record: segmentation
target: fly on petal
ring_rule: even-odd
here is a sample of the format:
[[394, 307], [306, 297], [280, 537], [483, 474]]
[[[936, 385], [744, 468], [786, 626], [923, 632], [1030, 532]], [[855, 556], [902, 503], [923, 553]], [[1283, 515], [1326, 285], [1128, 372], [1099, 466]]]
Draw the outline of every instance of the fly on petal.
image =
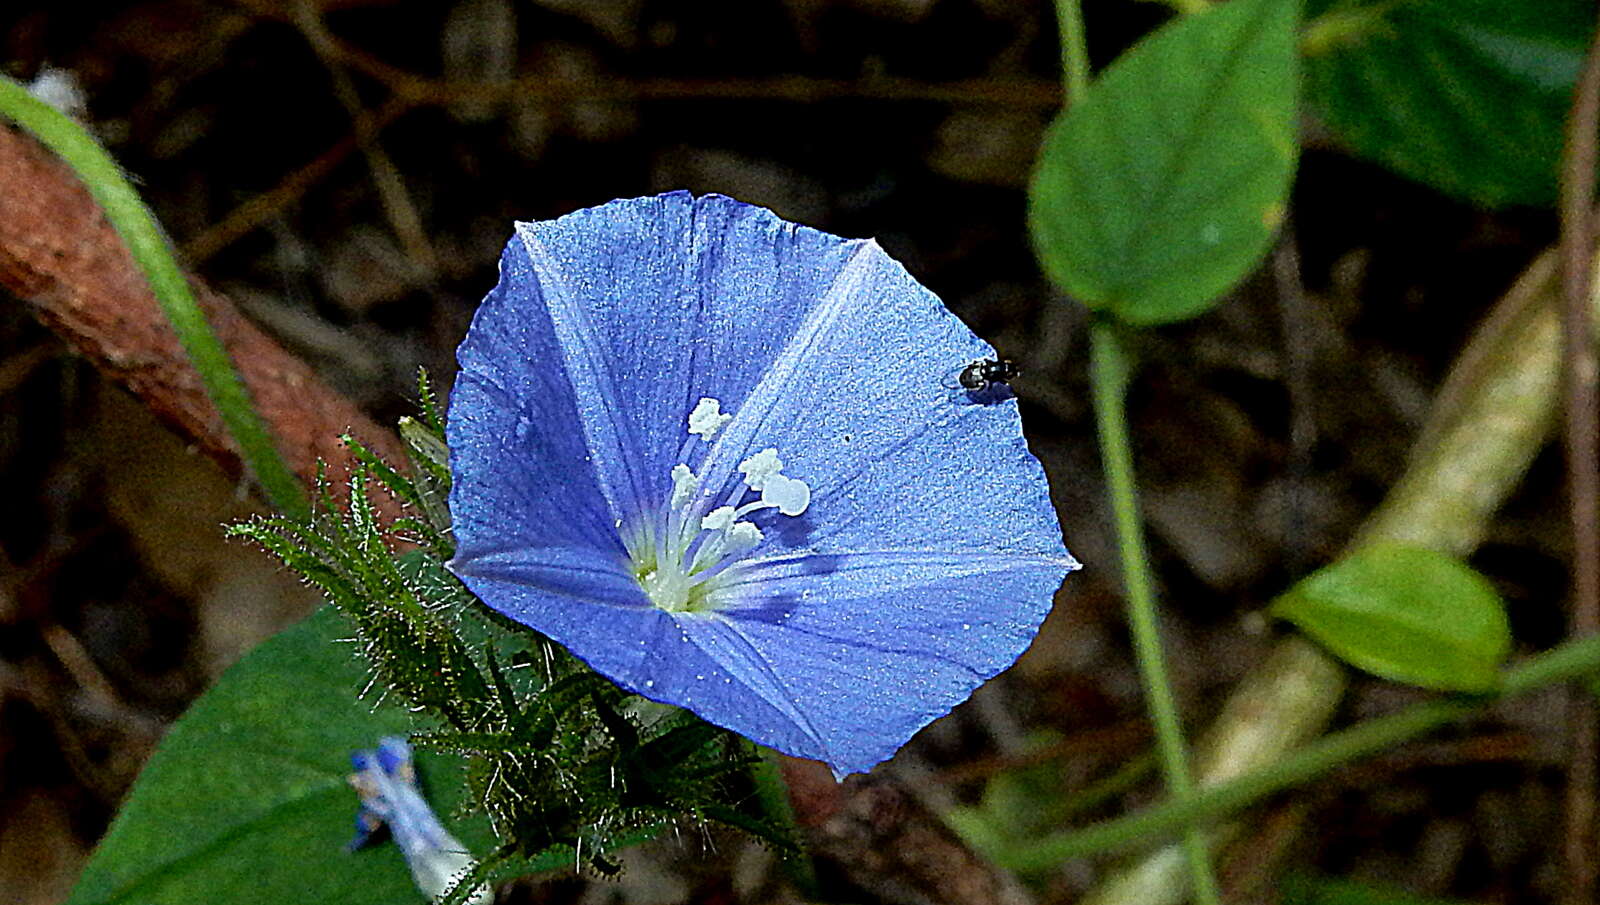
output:
[[1078, 565], [1064, 547], [1042, 469], [1023, 439], [1015, 398], [973, 394], [956, 379], [973, 362], [995, 354], [873, 241], [841, 239], [724, 197], [674, 194], [612, 202], [547, 222], [520, 224], [502, 259], [500, 283], [482, 304], [458, 353], [462, 369], [452, 392], [448, 425], [457, 575], [489, 606], [549, 636], [628, 691], [680, 707], [788, 754], [825, 761], [839, 774], [868, 770], [1015, 660], [1032, 640], [1064, 576]]

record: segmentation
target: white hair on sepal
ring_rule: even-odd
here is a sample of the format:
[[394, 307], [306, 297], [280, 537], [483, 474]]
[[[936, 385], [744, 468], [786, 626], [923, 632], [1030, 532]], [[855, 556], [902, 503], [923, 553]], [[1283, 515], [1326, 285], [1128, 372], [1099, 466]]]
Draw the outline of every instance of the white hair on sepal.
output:
[[27, 89], [32, 96], [80, 123], [86, 123], [88, 119], [87, 97], [74, 73], [70, 70], [48, 66], [41, 67], [36, 77], [28, 84]]

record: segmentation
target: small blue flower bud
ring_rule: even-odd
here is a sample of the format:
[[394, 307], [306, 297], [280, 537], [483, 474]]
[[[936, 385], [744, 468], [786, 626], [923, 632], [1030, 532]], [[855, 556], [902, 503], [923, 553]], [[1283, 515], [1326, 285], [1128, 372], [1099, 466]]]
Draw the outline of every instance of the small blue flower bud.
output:
[[[351, 755], [358, 772], [348, 778], [362, 801], [356, 820], [356, 836], [348, 846], [352, 850], [366, 844], [379, 828], [386, 825], [406, 860], [417, 887], [431, 900], [447, 892], [474, 864], [471, 854], [444, 828], [416, 786], [410, 746], [403, 738], [383, 737], [376, 750], [360, 750]], [[477, 889], [467, 901], [472, 905], [489, 905], [494, 898], [487, 886]]]

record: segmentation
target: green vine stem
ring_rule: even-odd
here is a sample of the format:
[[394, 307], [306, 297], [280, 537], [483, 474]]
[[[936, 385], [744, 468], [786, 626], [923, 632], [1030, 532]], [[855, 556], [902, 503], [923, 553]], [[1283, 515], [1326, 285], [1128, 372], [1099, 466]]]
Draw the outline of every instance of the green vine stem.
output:
[[[1397, 744], [1480, 711], [1488, 703], [1483, 699], [1458, 696], [1420, 704], [1388, 716], [1369, 720], [1305, 745], [1269, 767], [1198, 791], [1188, 798], [1103, 822], [1071, 834], [1052, 837], [1009, 851], [999, 859], [1001, 865], [1020, 870], [1037, 870], [1051, 867], [1064, 860], [1149, 843], [1194, 823], [1235, 811], [1277, 792], [1298, 786], [1349, 762], [1387, 750]], [[1498, 700], [1600, 671], [1600, 636], [1568, 642], [1506, 671]], [[1173, 861], [1171, 852], [1151, 859], [1152, 864]]]
[[[1148, 707], [1155, 728], [1159, 759], [1170, 794], [1180, 801], [1187, 800], [1194, 788], [1182, 729], [1165, 664], [1142, 524], [1137, 505], [1133, 463], [1127, 428], [1125, 406], [1131, 363], [1121, 346], [1114, 324], [1098, 319], [1092, 324], [1090, 376], [1101, 452], [1114, 514], [1127, 600], [1129, 624]], [[1091, 86], [1081, 0], [1056, 0], [1065, 104], [1075, 104]], [[1184, 835], [1182, 860], [1185, 864], [1199, 905], [1218, 905], [1220, 898], [1204, 832], [1192, 825]], [[1206, 0], [1190, 0], [1203, 8]]]
[[[1379, 541], [1403, 541], [1458, 555], [1468, 555], [1481, 540], [1492, 515], [1524, 473], [1552, 430], [1558, 401], [1561, 349], [1555, 257], [1548, 253], [1531, 264], [1463, 351], [1445, 382], [1405, 471], [1353, 540], [1352, 548]], [[1345, 668], [1315, 645], [1296, 635], [1282, 640], [1239, 684], [1197, 747], [1194, 767], [1202, 789], [1193, 800], [1172, 804], [1179, 814], [1198, 814], [1216, 790], [1275, 775], [1300, 755], [1284, 756], [1325, 730], [1349, 682]], [[1112, 875], [1081, 901], [1085, 905], [1178, 905], [1188, 896], [1188, 882], [1178, 848], [1169, 847], [1147, 854]], [[1029, 853], [1091, 852], [1110, 823], [1040, 841]], [[1411, 733], [1392, 736], [1398, 742], [1471, 711], [1452, 710], [1438, 720], [1395, 725]], [[1225, 824], [1212, 831], [1213, 844], [1223, 844], [1240, 832], [1239, 824]], [[1337, 749], [1345, 757], [1361, 756], [1363, 750]]]
[[[1155, 730], [1157, 750], [1170, 794], [1179, 802], [1188, 801], [1194, 790], [1183, 733], [1165, 664], [1142, 522], [1138, 509], [1131, 448], [1127, 429], [1125, 400], [1132, 364], [1112, 323], [1098, 319], [1090, 327], [1090, 381], [1100, 445], [1115, 522], [1126, 593], [1129, 624], [1147, 704]], [[1221, 902], [1203, 833], [1197, 826], [1185, 833], [1184, 854], [1197, 901], [1205, 905]]]
[[34, 97], [17, 81], [0, 75], [0, 116], [12, 120], [65, 161], [83, 182], [131, 252], [239, 450], [246, 469], [255, 477], [271, 504], [281, 513], [300, 519], [310, 513], [304, 490], [282, 459], [220, 341], [211, 330], [173, 256], [170, 245], [153, 216], [110, 155], [75, 121]]

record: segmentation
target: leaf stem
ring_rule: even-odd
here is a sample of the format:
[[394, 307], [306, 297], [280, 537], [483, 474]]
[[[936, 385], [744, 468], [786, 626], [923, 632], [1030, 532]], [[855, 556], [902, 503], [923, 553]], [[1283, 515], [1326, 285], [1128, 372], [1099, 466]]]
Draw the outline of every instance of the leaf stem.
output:
[[[1058, 834], [996, 855], [997, 864], [1017, 870], [1050, 869], [1065, 860], [1155, 842], [1179, 829], [1241, 809], [1279, 791], [1298, 786], [1337, 767], [1381, 751], [1476, 712], [1494, 699], [1461, 696], [1424, 703], [1392, 715], [1369, 720], [1312, 742], [1267, 767], [1140, 812], [1095, 824], [1080, 830]], [[1600, 636], [1567, 642], [1506, 672], [1499, 697], [1509, 697], [1559, 682], [1593, 674], [1600, 669], [1600, 640]]]
[[[1159, 757], [1170, 793], [1180, 803], [1187, 803], [1195, 796], [1186, 748], [1161, 644], [1148, 558], [1137, 501], [1125, 402], [1131, 364], [1112, 323], [1097, 319], [1090, 328], [1090, 379], [1100, 445], [1114, 515], [1127, 598], [1130, 631], [1155, 732]], [[1190, 826], [1184, 838], [1185, 853], [1194, 885], [1195, 900], [1203, 905], [1221, 902], [1202, 831], [1198, 826]]]
[[131, 252], [238, 448], [246, 470], [255, 477], [271, 504], [282, 514], [300, 519], [310, 514], [304, 491], [282, 459], [220, 341], [211, 330], [171, 252], [170, 244], [152, 215], [109, 154], [76, 122], [33, 96], [17, 81], [0, 75], [0, 118], [9, 118], [64, 160], [83, 182]]
[[1085, 33], [1080, 0], [1056, 0], [1056, 7], [1062, 62], [1062, 73], [1064, 92], [1064, 105], [1069, 105], [1081, 99], [1089, 83], [1089, 66], [1086, 47]]

